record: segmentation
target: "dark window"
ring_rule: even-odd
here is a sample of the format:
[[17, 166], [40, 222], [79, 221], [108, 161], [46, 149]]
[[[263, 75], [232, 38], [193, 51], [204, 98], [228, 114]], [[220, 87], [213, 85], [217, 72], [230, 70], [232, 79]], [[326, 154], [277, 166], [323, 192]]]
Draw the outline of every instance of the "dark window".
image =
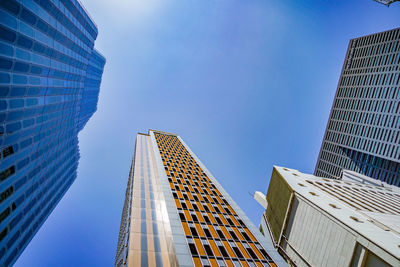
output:
[[41, 20], [39, 19], [37, 23], [37, 28], [39, 28], [42, 32], [46, 33], [48, 29], [48, 25]]
[[16, 62], [14, 65], [14, 71], [23, 72], [25, 73], [28, 72], [29, 68], [29, 65], [21, 62]]
[[250, 248], [246, 248], [247, 252], [250, 254], [252, 259], [257, 259], [257, 257], [253, 250]]
[[0, 203], [1, 203], [5, 200], [13, 193], [14, 189], [11, 185], [9, 188], [8, 188], [0, 194]]
[[216, 231], [220, 238], [223, 239], [225, 238], [222, 231], [218, 229]]
[[243, 258], [243, 256], [238, 247], [233, 247], [233, 249], [235, 252], [238, 258]]
[[261, 248], [260, 251], [266, 259], [271, 260], [271, 259], [264, 249]]
[[181, 221], [186, 221], [185, 217], [183, 213], [179, 213], [179, 214]]
[[246, 232], [242, 232], [242, 234], [247, 241], [251, 241], [250, 237], [248, 236]]
[[1, 211], [0, 218], [0, 223], [6, 218], [9, 216], [10, 212], [11, 212], [10, 207], [7, 207], [2, 213]]
[[21, 46], [25, 48], [30, 49], [32, 47], [33, 43], [33, 41], [27, 38], [20, 35], [18, 38], [18, 39], [17, 43]]
[[7, 234], [8, 233], [8, 229], [6, 226], [5, 230], [4, 228], [2, 232], [1, 230], [0, 237], [0, 241], [2, 241]]
[[32, 25], [34, 25], [36, 22], [36, 17], [33, 13], [28, 10], [24, 8], [21, 13], [21, 15], [22, 19]]
[[197, 237], [198, 237], [198, 234], [195, 228], [196, 227], [190, 227], [190, 229], [192, 236]]
[[12, 63], [13, 62], [4, 58], [0, 58], [0, 69], [7, 69], [7, 70], [11, 69]]
[[20, 9], [20, 8], [19, 4], [14, 1], [0, 1], [0, 5], [15, 15], [17, 15]]
[[218, 247], [223, 257], [229, 257], [227, 252], [224, 247], [225, 246], [220, 246]]
[[12, 166], [7, 169], [1, 172], [0, 173], [0, 180], [3, 181], [15, 173], [15, 168], [16, 167]]
[[42, 54], [45, 52], [46, 48], [42, 45], [36, 42], [35, 43], [33, 49], [35, 51], [39, 53], [43, 53]]
[[209, 230], [207, 229], [203, 229], [204, 232], [207, 238], [212, 238], [212, 236]]
[[191, 250], [192, 255], [198, 255], [198, 253], [194, 244], [190, 243], [192, 244], [189, 244], [190, 252]]
[[5, 158], [13, 154], [14, 152], [13, 146], [10, 146], [4, 149], [3, 150], [3, 158]]
[[223, 223], [219, 217], [215, 217], [215, 219], [219, 225], [220, 224], [223, 225]]
[[206, 252], [208, 256], [212, 256], [213, 257], [214, 256], [210, 246], [208, 244], [204, 244], [204, 247]]
[[14, 31], [9, 30], [2, 26], [0, 26], [0, 38], [7, 41], [11, 43], [15, 43], [14, 42], [16, 38], [16, 33], [12, 32]]
[[234, 232], [233, 231], [229, 231], [230, 234], [234, 240], [238, 240], [238, 238]]

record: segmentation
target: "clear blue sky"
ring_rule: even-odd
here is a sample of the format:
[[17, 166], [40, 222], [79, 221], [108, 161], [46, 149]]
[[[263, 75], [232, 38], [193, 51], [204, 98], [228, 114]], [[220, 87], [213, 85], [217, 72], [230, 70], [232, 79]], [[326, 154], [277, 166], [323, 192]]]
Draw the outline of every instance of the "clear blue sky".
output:
[[98, 25], [99, 33], [96, 46], [107, 58], [97, 111], [79, 136], [81, 156], [77, 179], [20, 257], [15, 266], [113, 266], [127, 180], [137, 132], [146, 132], [149, 128], [178, 133], [243, 209], [257, 226], [262, 210], [247, 192], [266, 191], [273, 165], [285, 166], [309, 173], [313, 172], [349, 40], [359, 36], [400, 27], [400, 2], [388, 8], [371, 0], [305, 1], [231, 0], [81, 0]]

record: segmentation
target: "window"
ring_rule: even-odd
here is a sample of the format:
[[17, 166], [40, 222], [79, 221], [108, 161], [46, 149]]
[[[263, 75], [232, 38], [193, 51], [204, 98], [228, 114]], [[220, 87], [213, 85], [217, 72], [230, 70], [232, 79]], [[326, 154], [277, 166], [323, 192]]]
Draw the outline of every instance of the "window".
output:
[[3, 181], [15, 173], [15, 167], [13, 166], [10, 167], [1, 172], [0, 173], [0, 180]]
[[222, 256], [225, 257], [229, 257], [229, 256], [226, 250], [221, 241], [215, 241], [217, 246], [218, 246], [218, 247], [220, 251]]
[[197, 256], [198, 254], [196, 247], [194, 243], [189, 243], [189, 247], [192, 255]]
[[239, 258], [243, 258], [243, 256], [238, 247], [236, 245], [233, 247], [232, 248], [237, 256]]
[[229, 233], [232, 237], [234, 240], [238, 240], [238, 238], [236, 234], [235, 234], [233, 230], [230, 230]]
[[205, 250], [208, 256], [213, 257], [214, 255], [210, 246], [211, 245], [205, 244], [203, 244]]
[[198, 234], [196, 228], [194, 226], [190, 226], [190, 229], [192, 236], [197, 237], [198, 237]]
[[216, 231], [218, 235], [221, 239], [225, 239], [225, 236], [224, 236], [222, 231], [220, 229], [216, 229]]

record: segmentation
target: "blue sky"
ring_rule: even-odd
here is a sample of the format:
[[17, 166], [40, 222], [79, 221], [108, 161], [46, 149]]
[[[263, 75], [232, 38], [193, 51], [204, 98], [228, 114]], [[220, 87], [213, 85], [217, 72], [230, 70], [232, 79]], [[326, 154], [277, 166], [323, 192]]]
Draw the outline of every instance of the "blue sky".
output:
[[107, 59], [101, 88], [98, 110], [80, 134], [81, 157], [77, 179], [20, 257], [15, 266], [113, 266], [126, 185], [137, 132], [146, 132], [149, 128], [178, 133], [220, 182], [257, 226], [262, 210], [247, 192], [266, 191], [273, 165], [285, 166], [309, 173], [313, 172], [349, 40], [355, 37], [400, 27], [400, 4], [396, 3], [389, 8], [370, 0], [307, 1], [231, 0], [118, 0], [81, 0], [98, 26], [100, 32], [95, 45]]

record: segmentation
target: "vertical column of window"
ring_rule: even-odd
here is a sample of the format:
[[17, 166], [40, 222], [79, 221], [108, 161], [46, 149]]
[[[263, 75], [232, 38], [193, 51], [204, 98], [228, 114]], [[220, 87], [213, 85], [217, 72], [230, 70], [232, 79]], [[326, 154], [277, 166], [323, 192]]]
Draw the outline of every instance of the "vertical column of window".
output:
[[147, 233], [146, 210], [146, 202], [145, 195], [146, 197], [145, 178], [144, 170], [145, 154], [145, 146], [144, 137], [141, 136], [140, 139], [140, 195], [140, 213], [141, 213], [140, 217], [141, 221], [141, 237], [140, 241], [141, 259], [141, 266], [143, 267], [148, 265], [147, 241]]
[[[150, 152], [151, 146], [149, 142], [146, 142], [146, 162], [148, 178], [149, 192], [150, 198], [151, 212], [152, 228], [153, 234], [154, 250], [155, 256], [156, 266], [163, 266], [161, 250], [160, 232], [158, 228], [158, 222], [157, 218], [155, 201], [155, 197], [154, 192], [158, 192], [157, 185], [155, 179], [155, 174], [151, 166]], [[146, 137], [146, 141], [150, 141], [150, 139]]]

